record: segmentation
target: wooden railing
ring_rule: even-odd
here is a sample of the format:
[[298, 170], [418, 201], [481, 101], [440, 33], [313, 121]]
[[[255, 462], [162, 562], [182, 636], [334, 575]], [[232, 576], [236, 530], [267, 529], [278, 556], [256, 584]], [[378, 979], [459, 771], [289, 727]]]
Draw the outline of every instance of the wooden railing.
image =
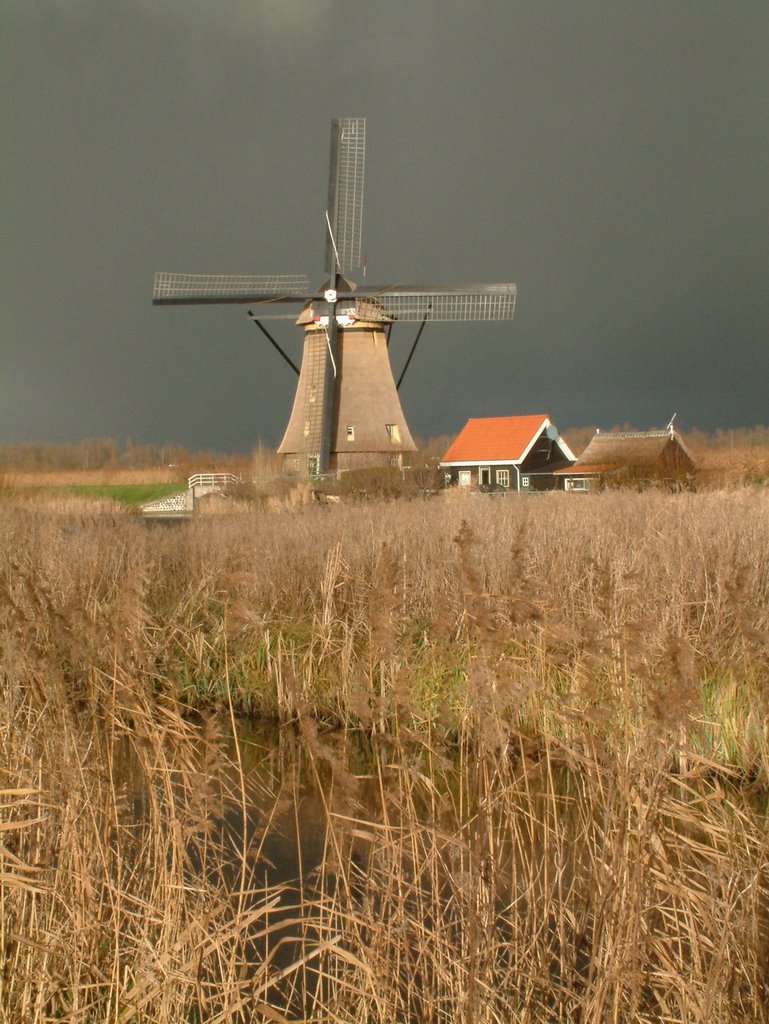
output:
[[233, 485], [240, 482], [240, 478], [232, 473], [198, 473], [188, 477], [188, 487], [191, 489], [195, 487], [224, 487]]

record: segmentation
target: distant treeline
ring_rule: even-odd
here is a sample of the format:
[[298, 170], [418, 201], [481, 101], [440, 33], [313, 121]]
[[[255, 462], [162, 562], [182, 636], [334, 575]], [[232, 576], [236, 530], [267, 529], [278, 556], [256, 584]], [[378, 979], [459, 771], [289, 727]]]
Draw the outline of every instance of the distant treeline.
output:
[[77, 443], [8, 443], [0, 445], [0, 468], [26, 470], [55, 470], [125, 468], [143, 468], [163, 466], [185, 466], [193, 463], [210, 467], [230, 464], [234, 458], [242, 461], [243, 455], [236, 456], [209, 451], [193, 452], [178, 444], [139, 444], [128, 439], [123, 446], [111, 438], [89, 438]]
[[[66, 470], [118, 468], [144, 468], [164, 466], [186, 466], [227, 467], [244, 461], [244, 455], [209, 451], [192, 451], [178, 444], [140, 444], [127, 439], [123, 445], [110, 438], [89, 438], [77, 443], [49, 443], [45, 442], [0, 444], [0, 469], [41, 470]], [[694, 428], [681, 432], [685, 442], [693, 449], [727, 449], [769, 445], [769, 426], [757, 425], [752, 427], [722, 428], [709, 432]], [[451, 434], [433, 438], [419, 440], [416, 462], [434, 463], [441, 458], [453, 439]], [[596, 431], [594, 426], [563, 429], [563, 435], [576, 455], [582, 451]], [[262, 444], [256, 446], [253, 455], [262, 460], [274, 454]], [[625, 423], [607, 429], [629, 431], [639, 429]]]

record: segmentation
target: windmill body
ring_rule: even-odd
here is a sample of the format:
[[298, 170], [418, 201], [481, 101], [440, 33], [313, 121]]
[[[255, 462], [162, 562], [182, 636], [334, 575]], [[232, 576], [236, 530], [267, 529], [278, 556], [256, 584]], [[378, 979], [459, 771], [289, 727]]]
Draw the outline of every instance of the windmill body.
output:
[[360, 265], [365, 143], [365, 119], [347, 118], [332, 121], [328, 206], [326, 213], [326, 285], [313, 294], [305, 277], [277, 275], [256, 277], [156, 274], [153, 302], [159, 304], [230, 303], [258, 306], [258, 314], [249, 313], [276, 347], [260, 320], [271, 318], [275, 304], [301, 304], [303, 308], [297, 322], [304, 330], [303, 355], [290, 419], [278, 450], [283, 456], [285, 473], [311, 476], [374, 465], [401, 464], [404, 454], [416, 450], [399, 399], [393, 375], [388, 348], [393, 321], [462, 320], [513, 319], [516, 294], [515, 284], [490, 284], [441, 287], [411, 285], [357, 286], [341, 275]]
[[[416, 450], [403, 413], [390, 364], [386, 331], [389, 325], [381, 321], [356, 320], [343, 326], [337, 325], [335, 359], [329, 359], [327, 327], [313, 320], [305, 324], [303, 357], [291, 416], [278, 452], [284, 457], [284, 473], [303, 473], [308, 461], [325, 445], [324, 430], [328, 430], [328, 472], [337, 472], [387, 463], [400, 465], [404, 454]], [[325, 409], [331, 409], [328, 424], [323, 419]], [[345, 321], [352, 319], [348, 313], [339, 317]]]

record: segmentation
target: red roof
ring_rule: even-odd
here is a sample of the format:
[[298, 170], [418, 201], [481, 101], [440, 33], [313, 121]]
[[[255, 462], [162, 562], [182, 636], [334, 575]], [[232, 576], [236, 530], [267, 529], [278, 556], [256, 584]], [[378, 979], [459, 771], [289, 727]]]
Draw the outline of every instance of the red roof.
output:
[[537, 415], [481, 418], [469, 419], [441, 460], [443, 462], [506, 461], [515, 462], [520, 460], [529, 446], [538, 436], [549, 421], [546, 413]]

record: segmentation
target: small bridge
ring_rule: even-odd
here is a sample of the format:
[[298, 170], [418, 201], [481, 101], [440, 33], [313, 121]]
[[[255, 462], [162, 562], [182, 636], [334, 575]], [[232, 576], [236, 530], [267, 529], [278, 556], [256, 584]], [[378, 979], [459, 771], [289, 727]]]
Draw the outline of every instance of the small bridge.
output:
[[142, 516], [147, 518], [170, 519], [188, 518], [194, 514], [194, 492], [189, 489], [142, 505], [141, 511]]
[[232, 473], [198, 473], [188, 477], [188, 488], [194, 493], [195, 499], [211, 493], [222, 493], [226, 488], [242, 482], [241, 478]]
[[243, 479], [231, 473], [198, 473], [189, 477], [187, 490], [142, 505], [141, 512], [144, 517], [168, 519], [187, 518], [194, 514], [196, 500], [209, 494], [222, 493], [229, 487], [241, 483]]

